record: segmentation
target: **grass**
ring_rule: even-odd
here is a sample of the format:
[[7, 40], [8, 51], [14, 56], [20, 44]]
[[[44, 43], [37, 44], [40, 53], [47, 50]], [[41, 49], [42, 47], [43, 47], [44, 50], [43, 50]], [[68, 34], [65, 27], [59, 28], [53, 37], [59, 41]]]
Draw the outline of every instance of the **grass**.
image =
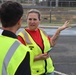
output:
[[[48, 26], [53, 25], [51, 26], [58, 25], [62, 25], [64, 23], [61, 23], [57, 22], [59, 23], [52, 22], [54, 23], [46, 22], [41, 22], [40, 25], [45, 25], [43, 26], [47, 25]], [[22, 23], [23, 26], [27, 26], [27, 23], [25, 22]]]

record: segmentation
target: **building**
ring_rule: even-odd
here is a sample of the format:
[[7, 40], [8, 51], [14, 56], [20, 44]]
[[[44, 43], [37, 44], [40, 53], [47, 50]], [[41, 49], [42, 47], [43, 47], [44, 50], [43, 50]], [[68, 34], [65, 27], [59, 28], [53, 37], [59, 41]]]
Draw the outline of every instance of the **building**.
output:
[[[76, 7], [76, 0], [13, 0], [11, 1], [16, 1], [26, 5], [34, 5], [41, 6], [54, 7]], [[0, 3], [2, 3], [6, 1], [9, 1], [7, 0], [0, 0]]]

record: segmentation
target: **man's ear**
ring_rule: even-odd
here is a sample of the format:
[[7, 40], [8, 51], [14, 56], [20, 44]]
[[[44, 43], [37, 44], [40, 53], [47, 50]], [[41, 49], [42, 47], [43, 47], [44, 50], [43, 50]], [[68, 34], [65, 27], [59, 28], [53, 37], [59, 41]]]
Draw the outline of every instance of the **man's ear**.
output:
[[18, 22], [18, 25], [21, 25], [22, 23], [22, 17], [21, 17]]

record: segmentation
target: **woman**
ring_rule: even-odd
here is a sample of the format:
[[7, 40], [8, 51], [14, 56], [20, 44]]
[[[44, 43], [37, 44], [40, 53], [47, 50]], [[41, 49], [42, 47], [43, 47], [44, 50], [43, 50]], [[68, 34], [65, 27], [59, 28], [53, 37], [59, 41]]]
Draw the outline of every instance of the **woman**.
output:
[[32, 67], [32, 75], [54, 75], [54, 68], [52, 60], [47, 52], [48, 52], [50, 48], [54, 46], [56, 43], [56, 41], [61, 31], [68, 27], [69, 22], [67, 21], [65, 22], [63, 26], [59, 27], [56, 32], [51, 39], [50, 36], [47, 35], [44, 31], [39, 28], [38, 27], [40, 23], [41, 19], [40, 16], [41, 16], [39, 11], [35, 9], [32, 9], [28, 12], [27, 17], [27, 21], [28, 27], [23, 30], [23, 31], [19, 33], [18, 38], [22, 43], [30, 48], [30, 50], [32, 50], [34, 54], [35, 58], [34, 56], [34, 63]]

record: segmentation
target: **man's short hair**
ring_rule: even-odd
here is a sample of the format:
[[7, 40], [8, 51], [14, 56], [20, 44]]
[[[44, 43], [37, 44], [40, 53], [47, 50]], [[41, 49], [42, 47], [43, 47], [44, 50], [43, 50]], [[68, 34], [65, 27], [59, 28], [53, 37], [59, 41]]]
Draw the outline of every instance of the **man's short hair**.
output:
[[23, 14], [23, 9], [22, 5], [16, 2], [10, 1], [8, 1], [4, 3], [1, 5], [0, 11], [0, 15], [1, 21], [3, 27], [11, 27], [15, 25], [19, 20], [22, 16]]

